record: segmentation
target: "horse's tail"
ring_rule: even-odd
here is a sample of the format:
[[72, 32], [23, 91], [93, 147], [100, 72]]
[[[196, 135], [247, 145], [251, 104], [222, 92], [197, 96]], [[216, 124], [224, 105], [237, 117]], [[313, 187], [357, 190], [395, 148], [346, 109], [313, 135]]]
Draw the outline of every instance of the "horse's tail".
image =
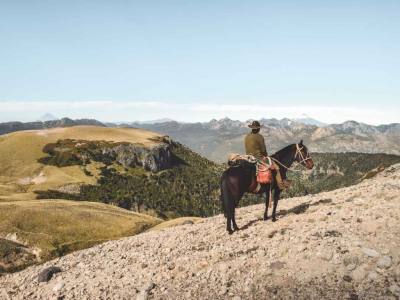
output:
[[220, 187], [220, 191], [221, 191], [220, 195], [221, 207], [225, 217], [227, 217], [227, 206], [230, 196], [228, 187], [227, 183], [227, 179], [224, 172], [221, 178]]

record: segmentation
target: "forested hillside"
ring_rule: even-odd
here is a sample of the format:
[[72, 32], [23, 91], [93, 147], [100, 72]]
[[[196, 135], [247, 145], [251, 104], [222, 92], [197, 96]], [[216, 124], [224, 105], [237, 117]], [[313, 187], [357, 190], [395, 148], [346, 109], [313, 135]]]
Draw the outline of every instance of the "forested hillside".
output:
[[[96, 159], [105, 164], [101, 169], [101, 175], [96, 185], [87, 184], [81, 186], [80, 193], [67, 193], [55, 190], [41, 191], [37, 192], [39, 198], [49, 198], [97, 201], [115, 205], [127, 209], [150, 214], [166, 219], [181, 216], [195, 216], [206, 217], [220, 213], [219, 188], [220, 176], [227, 165], [220, 165], [204, 158], [179, 143], [171, 142], [172, 163], [171, 168], [158, 172], [149, 172], [140, 167], [127, 168], [98, 155]], [[294, 167], [298, 172], [288, 172], [289, 179], [293, 180], [292, 186], [282, 194], [283, 198], [327, 191], [357, 183], [366, 173], [375, 168], [389, 166], [400, 161], [400, 156], [383, 154], [341, 153], [314, 153], [312, 156], [316, 165], [313, 170], [307, 171], [300, 166]], [[264, 202], [264, 196], [247, 194], [240, 202], [240, 206]]]

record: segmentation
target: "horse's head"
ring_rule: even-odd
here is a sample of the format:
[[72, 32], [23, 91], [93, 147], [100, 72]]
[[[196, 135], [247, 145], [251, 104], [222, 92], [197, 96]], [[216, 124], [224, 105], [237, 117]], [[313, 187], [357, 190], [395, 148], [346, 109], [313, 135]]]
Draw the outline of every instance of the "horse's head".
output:
[[300, 143], [296, 144], [296, 148], [295, 161], [296, 161], [308, 169], [312, 169], [314, 166], [314, 164], [307, 147], [303, 144], [303, 140], [301, 140]]

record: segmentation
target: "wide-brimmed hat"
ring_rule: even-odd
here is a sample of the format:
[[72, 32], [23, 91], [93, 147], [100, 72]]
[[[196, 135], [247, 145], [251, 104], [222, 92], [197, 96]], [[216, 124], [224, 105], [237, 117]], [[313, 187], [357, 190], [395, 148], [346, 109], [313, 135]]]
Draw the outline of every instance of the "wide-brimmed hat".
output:
[[252, 123], [248, 125], [249, 128], [254, 129], [260, 129], [261, 127], [260, 123], [257, 121], [253, 121]]

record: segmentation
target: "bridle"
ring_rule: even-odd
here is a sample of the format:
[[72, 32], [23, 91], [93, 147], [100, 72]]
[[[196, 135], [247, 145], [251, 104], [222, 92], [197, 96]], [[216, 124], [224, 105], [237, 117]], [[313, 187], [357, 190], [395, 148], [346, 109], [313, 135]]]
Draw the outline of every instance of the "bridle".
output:
[[[304, 148], [304, 146], [301, 146], [300, 148], [299, 144], [296, 144], [296, 152], [294, 158], [296, 160], [301, 164], [311, 159], [309, 152], [307, 150], [307, 154], [304, 158], [302, 151]], [[295, 170], [286, 166], [283, 164], [278, 160], [272, 157], [271, 158], [272, 160], [289, 171], [296, 172], [303, 172], [300, 170]], [[300, 159], [301, 157], [301, 161]]]
[[[309, 153], [307, 150], [307, 154], [305, 158], [302, 152], [302, 151], [304, 148], [304, 146], [303, 146], [300, 148], [299, 144], [296, 144], [296, 150], [295, 159], [298, 159], [298, 161], [301, 165], [302, 164], [307, 161], [312, 159], [311, 158]], [[301, 161], [300, 159], [301, 157]]]

